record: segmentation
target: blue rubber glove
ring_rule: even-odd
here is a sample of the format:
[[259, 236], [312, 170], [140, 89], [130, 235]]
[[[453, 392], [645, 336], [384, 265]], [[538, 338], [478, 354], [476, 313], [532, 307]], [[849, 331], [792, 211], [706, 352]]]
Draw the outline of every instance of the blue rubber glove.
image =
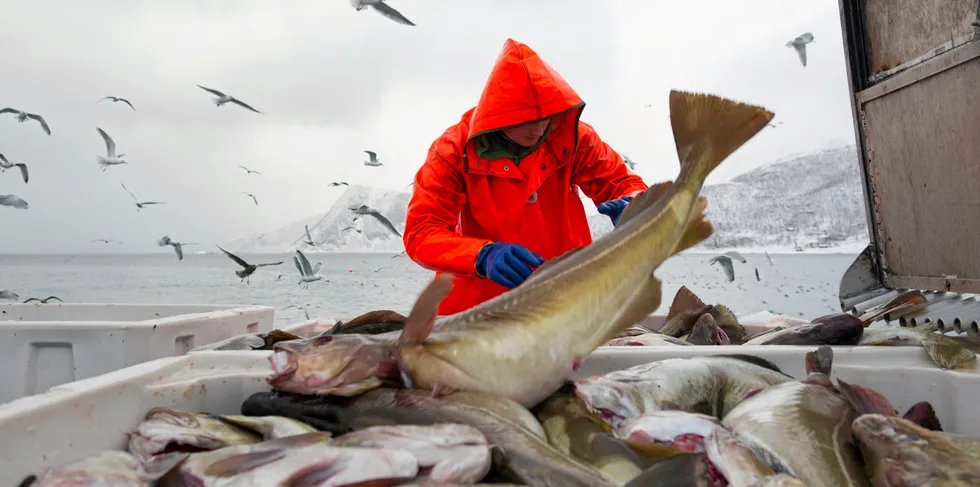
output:
[[625, 196], [619, 199], [604, 202], [597, 206], [597, 209], [599, 213], [606, 215], [611, 219], [614, 226], [618, 225], [618, 222], [623, 211], [632, 199], [632, 196]]
[[497, 242], [483, 247], [478, 254], [476, 264], [476, 269], [479, 275], [484, 276], [507, 288], [514, 288], [523, 282], [532, 274], [533, 270], [545, 262], [544, 258], [530, 251], [526, 247], [516, 244]]

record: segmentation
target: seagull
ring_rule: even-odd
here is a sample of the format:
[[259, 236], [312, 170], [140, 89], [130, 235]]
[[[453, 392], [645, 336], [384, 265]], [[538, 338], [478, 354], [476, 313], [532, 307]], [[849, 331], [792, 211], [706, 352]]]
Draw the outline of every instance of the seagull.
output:
[[720, 264], [729, 282], [733, 282], [735, 278], [734, 269], [732, 261], [733, 259], [738, 260], [743, 263], [746, 263], [746, 259], [737, 252], [731, 251], [710, 259], [711, 266], [716, 263]]
[[195, 85], [200, 88], [211, 93], [217, 97], [212, 100], [219, 107], [229, 102], [237, 104], [256, 113], [262, 113], [243, 102], [229, 95], [227, 95], [217, 90], [204, 87], [200, 85]]
[[770, 264], [770, 265], [774, 265], [771, 256], [767, 253], [769, 252], [765, 252], [765, 255], [768, 260]]
[[[374, 269], [375, 274], [376, 273], [383, 269], [384, 269], [388, 266], [384, 266]], [[371, 264], [364, 260], [362, 260], [366, 265], [370, 267], [371, 265]]]
[[775, 128], [777, 124], [778, 125], [781, 125], [785, 122], [780, 121], [778, 122], [776, 122], [776, 124], [771, 123], [767, 123], [767, 126], [770, 127]]
[[15, 293], [7, 289], [0, 289], [0, 299], [13, 300], [19, 300], [19, 296]]
[[106, 96], [106, 97], [100, 100], [99, 101], [99, 102], [103, 101], [107, 99], [111, 100], [113, 102], [122, 102], [128, 105], [135, 111], [135, 109], [131, 103], [127, 100], [122, 98], [111, 96]]
[[0, 206], [8, 206], [12, 207], [16, 209], [23, 209], [25, 210], [29, 208], [28, 203], [20, 197], [10, 194], [12, 195], [0, 195]]
[[121, 183], [122, 188], [136, 201], [137, 211], [139, 211], [144, 208], [144, 205], [165, 204], [165, 202], [161, 202], [153, 201], [142, 202], [137, 199], [134, 194], [127, 189], [124, 184]]
[[306, 257], [301, 251], [297, 249], [293, 260], [296, 267], [299, 271], [301, 277], [297, 284], [303, 284], [304, 288], [308, 288], [308, 284], [323, 279], [322, 277], [317, 274], [323, 264], [318, 262], [315, 267], [311, 267], [310, 263]]
[[249, 278], [259, 267], [266, 266], [272, 266], [281, 265], [283, 261], [272, 263], [264, 263], [253, 265], [248, 263], [239, 257], [227, 251], [219, 246], [217, 246], [222, 252], [238, 264], [244, 268], [241, 270], [236, 270], [235, 273], [244, 282], [248, 283]]
[[247, 174], [252, 174], [252, 173], [261, 175], [261, 173], [257, 171], [252, 170], [242, 165], [237, 166], [247, 171]]
[[372, 7], [380, 14], [400, 24], [411, 26], [415, 26], [415, 24], [410, 21], [397, 11], [385, 3], [385, 0], [350, 0], [351, 5], [358, 11], [362, 10], [365, 7]]
[[333, 182], [329, 183], [329, 186], [334, 187], [341, 186], [341, 185], [345, 186], [349, 186], [350, 185], [346, 182]]
[[248, 195], [254, 201], [255, 205], [259, 205], [258, 204], [256, 197], [250, 193], [244, 192], [243, 193], [243, 194]]
[[16, 114], [17, 120], [21, 123], [25, 122], [29, 118], [38, 121], [45, 132], [50, 136], [51, 132], [47, 123], [40, 115], [30, 113], [7, 107], [7, 108], [0, 109], [0, 114], [8, 113], [12, 113]]
[[308, 225], [304, 225], [305, 232], [306, 236], [306, 240], [303, 242], [312, 247], [315, 247], [316, 245], [311, 236], [309, 230]]
[[811, 32], [807, 32], [786, 43], [786, 47], [792, 46], [797, 52], [801, 63], [805, 68], [807, 64], [806, 44], [815, 42], [814, 37]]
[[403, 250], [403, 251], [391, 257], [391, 259], [393, 259], [407, 255], [406, 253], [407, 252]]
[[196, 245], [196, 243], [181, 243], [173, 240], [168, 236], [166, 235], [158, 240], [158, 246], [162, 246], [171, 245], [174, 249], [176, 256], [177, 254], [178, 261], [182, 261], [183, 257], [182, 246], [187, 245]]
[[25, 183], [28, 183], [29, 176], [28, 175], [28, 170], [26, 165], [22, 163], [11, 163], [5, 158], [3, 154], [0, 154], [0, 172], [4, 172], [8, 169], [15, 167], [15, 166], [19, 168], [22, 178]]
[[377, 154], [374, 152], [365, 150], [364, 152], [369, 155], [369, 161], [364, 161], [364, 165], [373, 167], [377, 167], [382, 166], [382, 163], [378, 161]]
[[755, 274], [757, 281], [761, 281], [761, 277], [760, 279], [758, 268], [755, 268]]
[[101, 242], [102, 243], [108, 244], [113, 242], [122, 244], [122, 242], [111, 240], [113, 239], [95, 239], [97, 240], [92, 240], [91, 243]]
[[63, 302], [63, 300], [57, 297], [58, 296], [50, 296], [46, 297], [48, 298], [41, 299], [34, 297], [29, 298], [23, 301], [23, 303], [27, 303], [33, 301], [38, 301], [44, 304], [47, 304], [50, 300], [54, 299], [60, 301], [58, 302]]
[[635, 170], [635, 166], [637, 164], [625, 155], [624, 154], [620, 154], [626, 165], [628, 165], [631, 170]]
[[98, 164], [102, 166], [103, 173], [110, 165], [129, 164], [121, 158], [125, 156], [125, 154], [116, 154], [116, 148], [115, 143], [107, 133], [100, 128], [96, 127], [97, 131], [103, 139], [106, 145], [107, 154], [106, 158], [99, 156], [96, 157]]
[[372, 216], [389, 230], [401, 238], [401, 235], [389, 220], [381, 214], [378, 210], [362, 204], [360, 207], [349, 207], [349, 209], [358, 215], [353, 221], [357, 221], [360, 216], [367, 215]]
[[341, 230], [344, 232], [348, 230], [353, 230], [360, 234], [361, 232], [362, 234], [362, 230], [352, 226], [348, 226]]

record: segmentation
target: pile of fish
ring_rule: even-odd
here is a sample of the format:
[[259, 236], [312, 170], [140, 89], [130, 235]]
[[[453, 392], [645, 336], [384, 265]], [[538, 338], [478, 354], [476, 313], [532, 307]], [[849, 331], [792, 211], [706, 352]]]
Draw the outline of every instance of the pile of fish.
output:
[[277, 391], [255, 393], [243, 402], [240, 415], [216, 415], [155, 408], [129, 434], [127, 451], [104, 451], [52, 469], [20, 485], [100, 485], [119, 487], [180, 486], [323, 486], [494, 485], [559, 486], [779, 487], [980, 485], [980, 439], [942, 432], [941, 422], [929, 402], [916, 403], [901, 417], [885, 397], [867, 387], [831, 379], [833, 350], [825, 345], [805, 354], [806, 378], [798, 381], [764, 359], [743, 354], [663, 360], [568, 382], [531, 409], [498, 395], [458, 391], [436, 397], [428, 390], [382, 387], [351, 397], [303, 395]]

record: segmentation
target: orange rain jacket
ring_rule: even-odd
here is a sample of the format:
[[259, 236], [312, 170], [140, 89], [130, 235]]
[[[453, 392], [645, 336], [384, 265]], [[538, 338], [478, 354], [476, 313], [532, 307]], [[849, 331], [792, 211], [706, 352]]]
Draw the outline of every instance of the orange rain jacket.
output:
[[[456, 314], [502, 293], [508, 289], [476, 273], [475, 264], [480, 249], [491, 242], [503, 242], [520, 244], [549, 260], [569, 250], [593, 242], [578, 187], [596, 204], [636, 194], [648, 188], [639, 176], [630, 171], [618, 153], [602, 141], [591, 126], [579, 120], [585, 103], [561, 76], [526, 45], [507, 39], [488, 79], [478, 104], [433, 142], [424, 163], [415, 176], [413, 194], [408, 206], [404, 240], [407, 256], [429, 270], [454, 274], [453, 289], [439, 307], [439, 315]], [[480, 134], [554, 116], [545, 140], [517, 165], [509, 158], [486, 160], [477, 156], [472, 139]]]

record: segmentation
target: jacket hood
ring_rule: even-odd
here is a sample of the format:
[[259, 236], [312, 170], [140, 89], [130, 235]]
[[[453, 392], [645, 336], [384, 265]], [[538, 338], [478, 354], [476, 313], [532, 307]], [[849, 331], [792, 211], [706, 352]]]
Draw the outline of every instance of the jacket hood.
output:
[[468, 140], [479, 134], [511, 127], [534, 121], [552, 117], [572, 110], [584, 108], [584, 102], [565, 80], [528, 46], [508, 37], [492, 69], [479, 100], [470, 117]]

